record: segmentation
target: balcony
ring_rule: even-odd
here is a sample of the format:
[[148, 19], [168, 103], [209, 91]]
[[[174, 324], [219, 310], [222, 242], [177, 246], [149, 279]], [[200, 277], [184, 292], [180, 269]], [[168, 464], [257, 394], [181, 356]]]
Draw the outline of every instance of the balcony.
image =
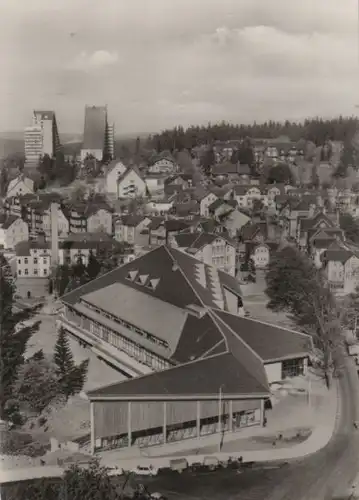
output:
[[124, 352], [99, 338], [95, 335], [66, 318], [63, 314], [59, 314], [57, 322], [57, 327], [61, 326], [71, 334], [89, 344], [91, 349], [96, 356], [103, 358], [103, 359], [127, 374], [131, 378], [147, 374], [153, 372], [150, 368], [138, 362]]

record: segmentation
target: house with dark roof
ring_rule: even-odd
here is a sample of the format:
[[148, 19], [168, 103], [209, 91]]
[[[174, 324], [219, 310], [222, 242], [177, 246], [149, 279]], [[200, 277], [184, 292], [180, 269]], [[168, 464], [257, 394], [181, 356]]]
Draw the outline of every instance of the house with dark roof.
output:
[[242, 181], [248, 181], [251, 174], [251, 170], [249, 166], [245, 164], [228, 162], [225, 162], [214, 165], [211, 170], [211, 177], [214, 179], [218, 177], [224, 177], [229, 181], [234, 183]]
[[[243, 309], [241, 290], [236, 279], [201, 262], [184, 252], [164, 245], [78, 288], [62, 297], [64, 307], [58, 322], [68, 333], [89, 346], [98, 356], [127, 373], [130, 379], [93, 390], [87, 394], [91, 405], [91, 448], [93, 452], [115, 447], [156, 445], [215, 433], [239, 431], [247, 426], [263, 424], [265, 403], [270, 397], [270, 383], [306, 373], [308, 355], [312, 348], [311, 338], [306, 335], [242, 317], [237, 314]], [[218, 397], [224, 402], [219, 412]]]
[[35, 192], [34, 181], [23, 174], [19, 174], [16, 178], [10, 181], [7, 188], [6, 197], [7, 198], [22, 196], [26, 194], [32, 194]]
[[124, 242], [133, 245], [143, 246], [149, 244], [149, 229], [148, 227], [151, 222], [151, 218], [144, 215], [138, 214], [129, 214], [117, 218], [114, 223], [115, 229], [115, 239], [120, 242]]
[[189, 254], [208, 265], [216, 268], [233, 276], [236, 276], [236, 242], [224, 234], [201, 232], [184, 232], [175, 235], [172, 241], [173, 246]]
[[327, 249], [320, 255], [324, 270], [330, 287], [333, 292], [339, 295], [346, 295], [354, 292], [359, 284], [359, 248], [351, 246], [348, 244], [337, 240], [331, 243]]
[[9, 214], [11, 215], [5, 215], [1, 218], [0, 225], [0, 246], [4, 249], [8, 250], [15, 249], [16, 245], [21, 242], [29, 240], [29, 231], [28, 226], [24, 220], [19, 217]]
[[102, 196], [95, 196], [95, 197], [86, 201], [74, 202], [70, 203], [66, 206], [65, 211], [69, 220], [70, 230], [71, 233], [87, 232], [105, 232], [109, 234], [113, 234], [113, 211], [112, 209]]

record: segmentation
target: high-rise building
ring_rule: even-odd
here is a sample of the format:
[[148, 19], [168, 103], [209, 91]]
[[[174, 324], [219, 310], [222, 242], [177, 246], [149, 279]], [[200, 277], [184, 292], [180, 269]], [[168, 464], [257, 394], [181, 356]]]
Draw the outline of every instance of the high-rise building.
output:
[[27, 164], [37, 164], [41, 156], [46, 154], [52, 157], [56, 155], [56, 152], [61, 148], [55, 112], [51, 111], [35, 111], [33, 113], [32, 122], [32, 126], [25, 128], [25, 156]]
[[86, 106], [85, 111], [84, 136], [82, 149], [81, 152], [81, 162], [89, 155], [93, 155], [98, 161], [101, 161], [105, 158], [110, 160], [114, 158], [114, 126], [108, 123], [108, 115], [106, 106]]

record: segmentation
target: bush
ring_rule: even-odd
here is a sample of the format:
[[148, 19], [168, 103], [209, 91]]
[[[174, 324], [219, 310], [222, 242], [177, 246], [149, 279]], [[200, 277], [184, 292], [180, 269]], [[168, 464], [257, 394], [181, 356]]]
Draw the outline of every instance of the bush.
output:
[[1, 452], [8, 455], [19, 454], [23, 454], [23, 449], [30, 445], [33, 441], [32, 436], [27, 433], [16, 431], [4, 431], [0, 433], [0, 440], [1, 444], [0, 446]]

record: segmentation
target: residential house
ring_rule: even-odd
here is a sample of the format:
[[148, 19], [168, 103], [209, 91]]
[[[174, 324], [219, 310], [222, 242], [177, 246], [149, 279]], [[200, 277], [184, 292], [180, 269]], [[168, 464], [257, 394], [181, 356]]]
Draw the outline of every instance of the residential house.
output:
[[124, 242], [131, 245], [142, 246], [147, 245], [149, 240], [149, 231], [148, 226], [152, 219], [144, 215], [129, 214], [118, 218], [115, 222], [115, 237], [116, 241], [120, 242]]
[[165, 200], [151, 201], [147, 203], [143, 206], [143, 211], [148, 215], [154, 215], [152, 216], [160, 215], [164, 215], [171, 212], [173, 208], [174, 202], [175, 201], [170, 201], [163, 199]]
[[183, 189], [187, 189], [192, 187], [193, 185], [193, 178], [192, 174], [179, 173], [177, 174], [172, 176], [166, 179], [166, 184], [182, 186]]
[[91, 200], [91, 199], [86, 202], [75, 202], [65, 208], [65, 213], [69, 220], [70, 233], [99, 232], [105, 232], [108, 234], [113, 234], [112, 209], [101, 197], [96, 197]]
[[167, 177], [167, 174], [159, 173], [152, 173], [146, 175], [144, 180], [146, 184], [148, 193], [152, 197], [159, 198], [163, 198], [165, 193], [165, 181]]
[[129, 166], [125, 172], [118, 177], [117, 186], [117, 198], [128, 198], [145, 197], [147, 193], [147, 188], [146, 184], [141, 175], [137, 167], [133, 166]]
[[310, 237], [316, 234], [318, 230], [329, 229], [334, 228], [336, 231], [338, 228], [335, 223], [324, 211], [320, 210], [315, 214], [308, 217], [300, 217], [298, 221], [298, 225], [296, 238], [298, 243], [300, 247], [306, 250], [309, 250]]
[[105, 192], [109, 194], [118, 195], [118, 181], [121, 176], [126, 172], [127, 168], [122, 162], [116, 161], [112, 161], [106, 168], [104, 173], [105, 187]]
[[7, 198], [22, 196], [26, 194], [33, 194], [35, 190], [34, 181], [22, 174], [10, 181], [7, 188], [6, 197]]
[[260, 186], [250, 185], [235, 185], [233, 189], [234, 193], [234, 198], [237, 202], [239, 208], [245, 208], [252, 209], [253, 207], [254, 200], [262, 201], [264, 206], [268, 206], [268, 200], [267, 196]]
[[156, 160], [153, 164], [148, 167], [148, 173], [153, 174], [173, 174], [177, 172], [178, 168], [174, 160], [167, 158], [161, 158]]
[[20, 218], [13, 215], [4, 216], [1, 220], [0, 225], [0, 246], [7, 250], [14, 250], [17, 244], [23, 241], [28, 241], [29, 237], [29, 231], [28, 226], [25, 221]]
[[219, 199], [219, 197], [213, 192], [208, 192], [208, 193], [204, 195], [202, 199], [200, 201], [200, 215], [203, 217], [209, 217], [210, 215], [209, 210], [209, 206]]
[[222, 178], [227, 180], [232, 183], [241, 183], [239, 182], [248, 183], [251, 175], [251, 170], [249, 166], [244, 164], [237, 163], [225, 162], [226, 163], [218, 164], [214, 165], [211, 170], [211, 175], [213, 179]]
[[251, 218], [249, 216], [242, 212], [236, 207], [235, 209], [230, 212], [219, 218], [227, 230], [228, 234], [231, 238], [236, 238], [240, 232], [241, 228], [250, 222]]
[[15, 248], [16, 256], [16, 270], [17, 278], [25, 279], [32, 278], [47, 278], [50, 276], [51, 264], [51, 259], [50, 242], [47, 242], [44, 237], [37, 240], [29, 241], [23, 241], [18, 243]]
[[222, 235], [211, 233], [199, 232], [201, 233], [181, 233], [174, 236], [172, 243], [174, 247], [191, 255], [202, 262], [208, 265], [216, 268], [233, 276], [236, 274], [236, 244], [229, 237]]
[[271, 255], [277, 250], [279, 246], [279, 242], [269, 241], [264, 241], [264, 242], [248, 244], [246, 251], [247, 251], [247, 256], [253, 260], [256, 269], [263, 270], [267, 269], [270, 261]]
[[164, 217], [154, 216], [156, 217], [151, 217], [151, 221], [148, 226], [149, 234], [149, 245], [154, 246], [165, 244], [167, 235], [166, 232], [165, 219]]
[[358, 249], [354, 251], [345, 245], [339, 246], [338, 243], [333, 243], [324, 253], [322, 257], [323, 261], [323, 267], [326, 273], [329, 286], [333, 292], [339, 295], [346, 295], [354, 292], [359, 283], [359, 256]]
[[183, 219], [168, 219], [164, 221], [164, 225], [166, 233], [166, 244], [170, 244], [170, 246], [173, 239], [176, 235], [181, 233], [184, 231], [188, 231], [192, 228], [191, 223], [190, 221]]
[[60, 240], [66, 238], [69, 232], [70, 225], [67, 217], [66, 216], [66, 209], [62, 208], [61, 198], [60, 196], [52, 193], [45, 193], [35, 197], [23, 197], [20, 202], [22, 207], [22, 217], [27, 222], [29, 229], [29, 234], [31, 238], [36, 238], [40, 234], [44, 234], [48, 240], [51, 236], [52, 227], [51, 214], [51, 210], [56, 208], [57, 212], [58, 236]]
[[60, 243], [58, 253], [58, 265], [67, 265], [76, 264], [80, 260], [86, 267], [88, 264], [89, 257], [91, 253], [95, 256], [99, 250], [104, 250], [113, 251], [116, 247], [116, 242], [109, 234], [102, 232], [96, 232], [94, 233], [89, 232], [79, 234], [81, 233], [70, 234], [64, 241]]
[[234, 200], [230, 200], [216, 199], [210, 206], [209, 204], [208, 210], [210, 217], [212, 217], [218, 220], [233, 211], [237, 206], [237, 202]]

